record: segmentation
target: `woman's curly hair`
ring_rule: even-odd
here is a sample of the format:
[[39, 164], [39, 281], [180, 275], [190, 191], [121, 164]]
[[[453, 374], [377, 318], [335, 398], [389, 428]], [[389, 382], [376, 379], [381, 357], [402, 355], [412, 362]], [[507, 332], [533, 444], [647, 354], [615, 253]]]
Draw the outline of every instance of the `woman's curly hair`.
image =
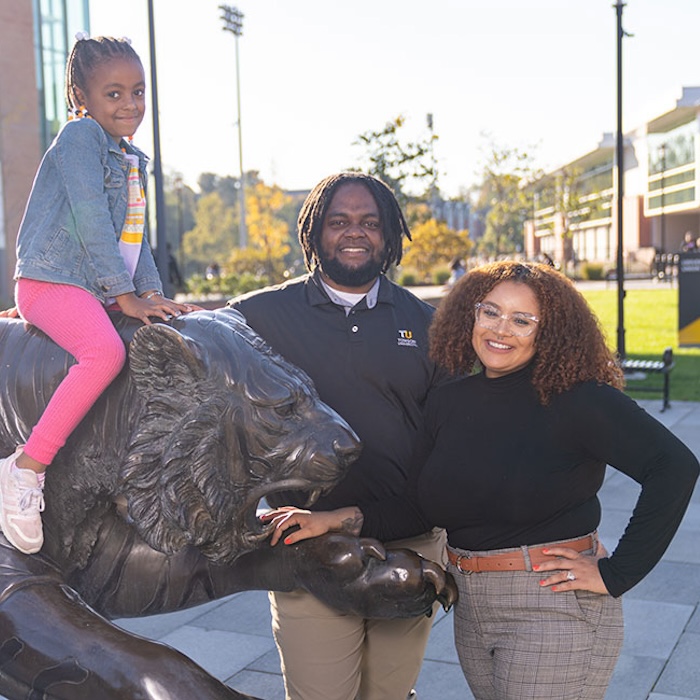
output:
[[479, 360], [471, 343], [475, 322], [475, 304], [482, 301], [495, 286], [502, 282], [509, 281], [527, 285], [535, 294], [540, 310], [540, 319], [535, 340], [535, 355], [533, 359], [533, 383], [543, 404], [549, 403], [553, 396], [569, 389], [577, 383], [592, 380], [619, 388], [624, 387], [623, 374], [615, 357], [607, 345], [597, 318], [571, 281], [548, 265], [506, 261], [488, 264], [474, 269], [462, 277], [441, 303], [434, 316], [430, 331], [430, 353], [434, 360], [454, 374], [472, 372]]

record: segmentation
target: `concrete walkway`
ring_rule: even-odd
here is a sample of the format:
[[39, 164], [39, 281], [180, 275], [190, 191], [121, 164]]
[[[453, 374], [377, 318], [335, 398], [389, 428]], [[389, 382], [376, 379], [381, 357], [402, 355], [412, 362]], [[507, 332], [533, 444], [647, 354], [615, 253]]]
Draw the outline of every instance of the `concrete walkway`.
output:
[[[698, 487], [680, 530], [662, 561], [644, 581], [625, 595], [623, 601], [626, 618], [625, 643], [606, 700], [667, 700], [700, 699], [700, 495]], [[178, 648], [216, 676], [238, 690], [268, 700], [285, 700], [278, 658], [271, 633], [266, 592], [244, 592], [198, 608], [177, 613], [116, 622], [126, 629]], [[459, 667], [453, 644], [452, 615], [441, 613], [436, 619], [417, 687], [420, 700], [473, 700]], [[609, 470], [601, 495], [604, 515], [600, 531], [603, 542], [609, 549], [613, 548], [627, 521], [638, 491], [635, 483], [615, 470]], [[661, 414], [661, 400], [639, 402], [687, 444], [700, 456], [700, 404], [675, 402], [670, 409]]]

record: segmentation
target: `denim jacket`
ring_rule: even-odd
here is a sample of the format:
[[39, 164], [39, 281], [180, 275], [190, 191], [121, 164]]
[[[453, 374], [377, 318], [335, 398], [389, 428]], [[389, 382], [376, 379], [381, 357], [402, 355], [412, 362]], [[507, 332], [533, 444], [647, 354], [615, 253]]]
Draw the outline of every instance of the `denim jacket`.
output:
[[[23, 277], [42, 281], [72, 285], [85, 289], [104, 303], [108, 298], [130, 292], [139, 295], [148, 290], [163, 290], [145, 230], [140, 256], [133, 280], [126, 268], [118, 246], [127, 211], [127, 186], [128, 164], [119, 146], [94, 119], [84, 118], [66, 123], [44, 156], [34, 181], [17, 240], [17, 260], [15, 278]], [[146, 180], [146, 155], [127, 144], [127, 149], [138, 155], [142, 180]]]

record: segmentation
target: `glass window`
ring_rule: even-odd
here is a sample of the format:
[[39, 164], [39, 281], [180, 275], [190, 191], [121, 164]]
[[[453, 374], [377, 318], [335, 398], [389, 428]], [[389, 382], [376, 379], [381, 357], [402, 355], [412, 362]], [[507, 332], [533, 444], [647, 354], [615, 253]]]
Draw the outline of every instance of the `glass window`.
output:
[[649, 152], [649, 175], [652, 176], [681, 166], [690, 164], [695, 162], [695, 137], [698, 131], [697, 122], [694, 120], [662, 134], [649, 134], [648, 140]]
[[87, 29], [89, 25], [89, 15], [88, 0], [34, 0], [35, 34], [35, 43], [42, 146], [46, 150], [66, 119], [66, 110], [64, 94], [64, 77], [66, 60], [75, 35], [79, 31]]

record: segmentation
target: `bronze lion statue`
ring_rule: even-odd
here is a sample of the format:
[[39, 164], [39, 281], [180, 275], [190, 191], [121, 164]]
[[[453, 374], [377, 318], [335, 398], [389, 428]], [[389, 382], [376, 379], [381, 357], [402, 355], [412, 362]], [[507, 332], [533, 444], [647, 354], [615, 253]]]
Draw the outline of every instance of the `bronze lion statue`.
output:
[[[270, 547], [257, 513], [261, 500], [290, 489], [308, 491], [310, 503], [340, 480], [361, 449], [357, 437], [343, 419], [321, 402], [309, 378], [270, 349], [235, 310], [198, 311], [165, 323], [146, 326], [116, 313], [114, 320], [129, 348], [129, 363], [68, 441], [46, 473], [45, 545], [38, 555], [25, 555], [12, 548], [0, 533], [0, 693], [12, 699], [122, 700], [187, 698], [225, 700], [248, 698], [218, 681], [185, 656], [169, 647], [129, 634], [109, 622], [111, 618], [147, 615], [183, 609], [243, 590], [291, 590], [302, 586], [336, 608], [370, 617], [398, 617], [428, 614], [436, 598], [448, 607], [456, 597], [454, 582], [436, 565], [406, 550], [386, 551], [378, 541], [333, 534], [291, 546]], [[75, 360], [22, 320], [1, 318], [0, 323], [0, 454], [9, 454], [26, 439], [54, 390]]]

